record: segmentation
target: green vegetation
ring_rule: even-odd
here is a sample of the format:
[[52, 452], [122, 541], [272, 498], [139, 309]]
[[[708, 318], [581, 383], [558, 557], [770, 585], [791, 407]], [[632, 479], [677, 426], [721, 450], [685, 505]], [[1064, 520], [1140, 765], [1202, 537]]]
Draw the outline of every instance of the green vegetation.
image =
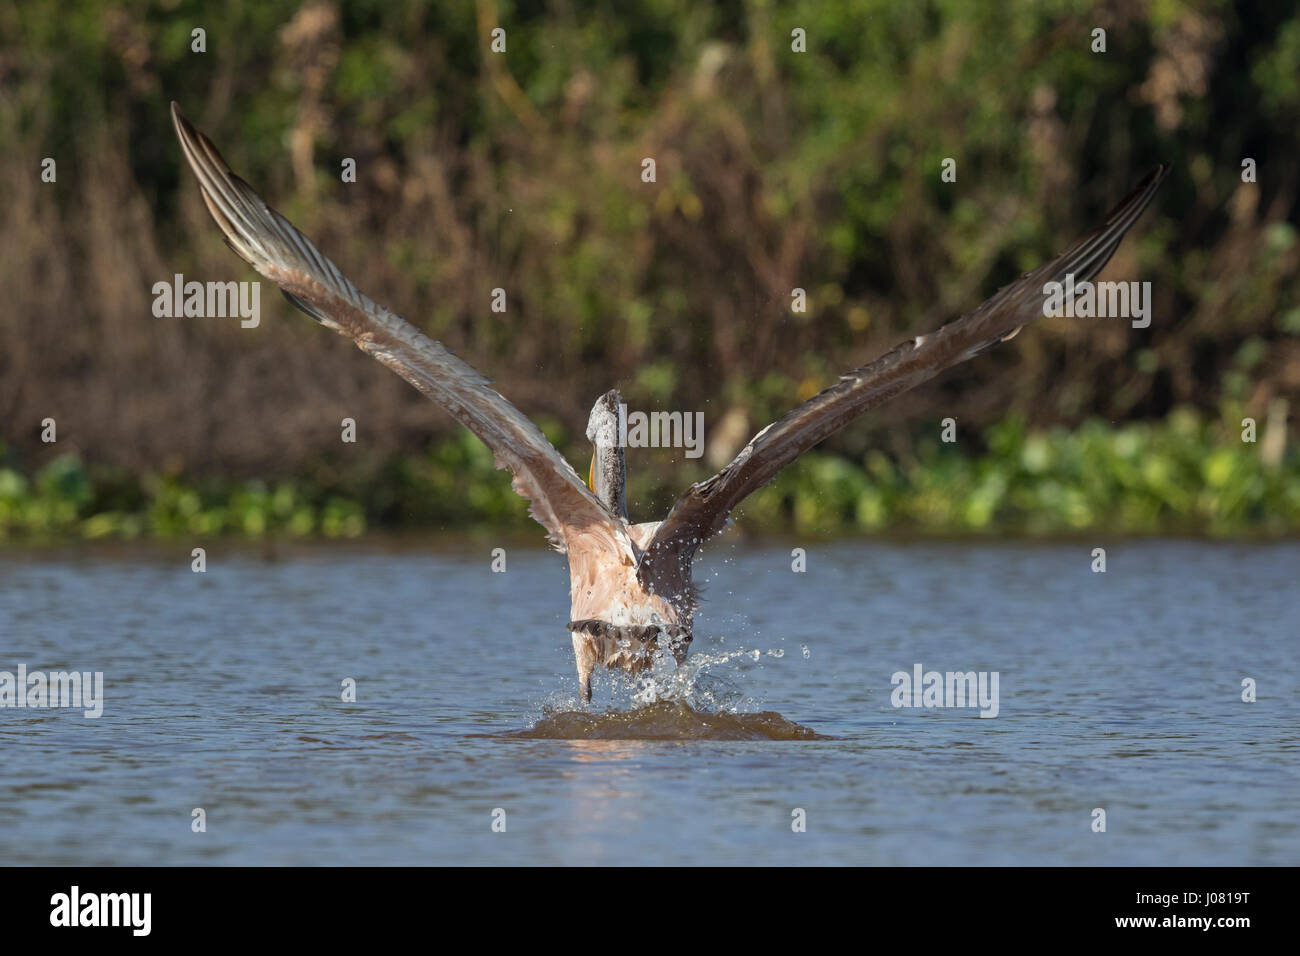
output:
[[990, 427], [984, 437], [988, 452], [972, 457], [934, 441], [920, 445], [915, 459], [902, 465], [877, 452], [869, 452], [861, 467], [839, 458], [821, 456], [800, 462], [773, 484], [778, 494], [751, 502], [746, 516], [761, 523], [781, 521], [786, 513], [796, 529], [832, 532], [841, 524], [865, 530], [911, 530], [946, 534], [983, 531], [1014, 532], [1037, 535], [1073, 533], [1100, 528], [1120, 534], [1187, 533], [1223, 535], [1247, 532], [1286, 533], [1300, 524], [1300, 459], [1295, 456], [1273, 468], [1263, 464], [1258, 445], [1240, 442], [1239, 430], [1205, 421], [1189, 410], [1179, 409], [1160, 424], [1138, 423], [1117, 427], [1092, 419], [1076, 430], [1028, 431], [1020, 419]]
[[[1039, 535], [1070, 533], [1101, 527], [1115, 533], [1278, 534], [1300, 526], [1300, 456], [1293, 454], [1272, 468], [1264, 464], [1258, 444], [1244, 443], [1229, 424], [1205, 421], [1189, 409], [1179, 409], [1161, 424], [1138, 423], [1115, 428], [1094, 419], [1076, 430], [1029, 431], [1020, 419], [993, 426], [983, 435], [984, 454], [964, 455], [958, 445], [924, 441], [906, 463], [871, 450], [861, 462], [826, 453], [810, 453], [744, 506], [741, 523], [751, 530], [831, 534], [849, 531], [960, 534], [994, 531]], [[355, 536], [368, 529], [465, 530], [484, 523], [505, 532], [530, 528], [523, 502], [512, 493], [507, 476], [494, 470], [487, 448], [466, 432], [423, 455], [392, 460], [376, 485], [325, 488], [294, 481], [211, 481], [192, 486], [171, 475], [133, 479], [83, 465], [74, 455], [55, 458], [29, 478], [0, 464], [0, 540], [75, 535], [86, 539], [230, 535], [254, 537]], [[650, 519], [683, 488], [660, 484], [653, 472], [638, 474], [634, 462], [630, 500], [634, 518]]]
[[[901, 341], [968, 309], [1084, 232], [1157, 161], [1174, 163], [1162, 193], [1116, 254], [1106, 278], [1152, 282], [1153, 320], [1144, 330], [1116, 320], [1047, 320], [838, 434], [745, 508], [755, 527], [1061, 531], [1093, 526], [1131, 530], [1296, 531], [1294, 455], [1269, 468], [1234, 425], [1248, 415], [1300, 446], [1300, 158], [1295, 147], [1300, 10], [1268, 0], [1161, 0], [1126, 6], [1079, 0], [794, 0], [526, 3], [519, 0], [133, 0], [0, 4], [0, 175], [5, 198], [0, 237], [0, 535], [353, 534], [365, 529], [526, 525], [525, 510], [475, 441], [391, 374], [291, 308], [263, 282], [261, 323], [153, 317], [151, 287], [177, 273], [206, 282], [257, 278], [221, 243], [171, 131], [167, 103], [175, 98], [236, 169], [367, 292], [482, 370], [578, 464], [588, 461], [581, 426], [596, 395], [617, 386], [632, 409], [705, 410], [709, 427], [740, 414], [746, 435]], [[631, 464], [640, 516], [660, 516], [684, 485], [707, 474], [643, 452]], [[958, 418], [962, 442], [939, 446], [936, 422]], [[359, 423], [356, 446], [338, 441], [344, 416]], [[940, 181], [943, 158], [956, 159], [957, 182]], [[808, 311], [791, 311], [792, 289], [807, 290]], [[40, 440], [45, 418], [57, 420], [58, 443]], [[489, 49], [496, 26], [508, 32], [506, 53]], [[507, 291], [507, 312], [490, 311], [494, 288]], [[357, 160], [356, 182], [340, 180], [343, 159]], [[41, 181], [43, 159], [57, 160], [57, 181]], [[1258, 181], [1242, 182], [1242, 159], [1254, 159]], [[1107, 30], [1106, 53], [1091, 50], [1096, 27]], [[657, 180], [641, 181], [644, 158], [656, 159]], [[792, 29], [803, 29], [807, 52], [792, 51]]]

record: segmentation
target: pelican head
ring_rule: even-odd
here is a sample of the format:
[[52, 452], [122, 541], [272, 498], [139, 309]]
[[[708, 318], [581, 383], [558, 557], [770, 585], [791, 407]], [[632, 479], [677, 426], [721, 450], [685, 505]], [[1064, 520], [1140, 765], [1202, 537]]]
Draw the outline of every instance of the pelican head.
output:
[[620, 394], [616, 389], [611, 389], [597, 400], [590, 414], [586, 434], [593, 447], [593, 455], [588, 478], [588, 486], [611, 513], [627, 521], [627, 514], [625, 490], [626, 478], [625, 450], [619, 439], [619, 422]]

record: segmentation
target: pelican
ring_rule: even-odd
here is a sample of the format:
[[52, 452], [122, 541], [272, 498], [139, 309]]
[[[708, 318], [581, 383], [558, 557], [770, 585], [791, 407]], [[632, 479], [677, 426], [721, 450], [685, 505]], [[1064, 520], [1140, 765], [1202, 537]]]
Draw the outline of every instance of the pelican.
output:
[[190, 124], [173, 101], [171, 115], [184, 156], [199, 182], [203, 201], [233, 251], [260, 274], [279, 286], [288, 301], [320, 324], [344, 336], [413, 385], [481, 439], [493, 453], [496, 466], [512, 473], [514, 490], [530, 502], [530, 515], [543, 527], [553, 548], [567, 555], [570, 573], [570, 631], [581, 697], [590, 702], [592, 675], [598, 665], [639, 675], [666, 648], [679, 667], [687, 657], [699, 595], [691, 580], [696, 549], [723, 529], [733, 509], [795, 459], [868, 410], [1011, 337], [1044, 311], [1044, 283], [1090, 280], [1098, 274], [1155, 195], [1170, 166], [1158, 165], [1098, 226], [1052, 260], [1005, 287], [981, 305], [929, 334], [916, 336], [841, 379], [763, 429], [721, 471], [684, 492], [661, 522], [630, 523], [626, 504], [626, 462], [617, 427], [619, 392], [610, 389], [594, 403], [585, 432], [594, 452], [585, 483], [531, 420], [495, 390], [479, 372], [397, 315], [367, 297], [299, 231], [229, 169], [210, 140]]

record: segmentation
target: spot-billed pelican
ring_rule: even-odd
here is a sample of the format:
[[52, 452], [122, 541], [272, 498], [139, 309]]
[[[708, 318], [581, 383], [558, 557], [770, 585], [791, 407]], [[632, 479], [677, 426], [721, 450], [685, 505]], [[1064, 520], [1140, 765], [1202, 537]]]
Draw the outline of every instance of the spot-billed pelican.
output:
[[661, 522], [630, 524], [625, 501], [625, 453], [617, 437], [618, 393], [611, 390], [595, 402], [586, 430], [594, 455], [586, 483], [526, 416], [490, 387], [488, 380], [437, 342], [363, 294], [312, 243], [229, 169], [209, 140], [193, 128], [173, 102], [171, 115], [184, 155], [198, 179], [205, 204], [233, 250], [256, 271], [278, 285], [290, 302], [319, 323], [349, 338], [449, 412], [488, 446], [498, 467], [512, 472], [514, 489], [530, 502], [530, 514], [544, 527], [553, 546], [568, 556], [571, 580], [570, 630], [582, 698], [590, 700], [592, 674], [597, 665], [638, 673], [649, 667], [662, 640], [680, 666], [686, 657], [698, 598], [691, 577], [696, 548], [723, 529], [732, 510], [793, 460], [864, 412], [1009, 338], [1044, 311], [1044, 286], [1072, 274], [1076, 284], [1096, 277], [1151, 200], [1169, 168], [1159, 165], [1094, 229], [1054, 259], [1007, 286], [972, 311], [928, 334], [913, 337], [800, 405], [762, 430], [717, 474], [688, 488]]

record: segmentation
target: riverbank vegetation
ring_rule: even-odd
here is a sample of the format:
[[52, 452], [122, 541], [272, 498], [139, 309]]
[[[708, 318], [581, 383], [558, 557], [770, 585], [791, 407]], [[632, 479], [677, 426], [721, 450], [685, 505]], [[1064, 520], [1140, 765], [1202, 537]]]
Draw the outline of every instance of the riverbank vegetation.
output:
[[[846, 428], [747, 506], [747, 521], [760, 528], [1054, 532], [1084, 527], [1221, 532], [1294, 530], [1300, 389], [1300, 159], [1293, 136], [1300, 109], [1300, 12], [1265, 0], [1170, 0], [1121, 6], [1090, 3], [700, 2], [529, 4], [508, 2], [232, 0], [228, 3], [75, 1], [0, 6], [0, 177], [6, 197], [0, 224], [0, 536], [349, 535], [376, 528], [525, 524], [524, 510], [473, 438], [405, 384], [262, 288], [260, 323], [153, 315], [156, 282], [256, 279], [220, 241], [171, 131], [167, 102], [175, 98], [244, 176], [365, 290], [482, 370], [586, 473], [583, 425], [595, 397], [617, 386], [631, 409], [704, 412], [713, 469], [761, 426], [901, 341], [965, 311], [1087, 230], [1158, 161], [1174, 167], [1158, 198], [1122, 245], [1103, 278], [1151, 283], [1151, 321], [1052, 318]], [[634, 451], [632, 500], [639, 517], [659, 517], [686, 484], [712, 468]], [[1243, 417], [1259, 421], [1261, 443], [1240, 441]], [[957, 420], [958, 442], [939, 442], [939, 421]], [[340, 443], [342, 420], [357, 422], [357, 443]]]
[[[747, 531], [828, 534], [874, 533], [1062, 535], [1094, 530], [1124, 534], [1286, 535], [1300, 527], [1300, 457], [1293, 452], [1271, 462], [1267, 443], [1241, 442], [1239, 424], [1209, 421], [1184, 408], [1160, 423], [1137, 423], [1114, 427], [1094, 419], [1075, 429], [1032, 430], [1020, 419], [987, 428], [974, 452], [936, 439], [919, 441], [904, 460], [873, 449], [857, 460], [822, 451], [809, 454], [745, 504], [739, 522]], [[190, 481], [179, 475], [151, 474], [144, 477], [87, 465], [75, 456], [56, 457], [30, 476], [0, 464], [0, 539], [188, 537], [353, 537], [370, 530], [462, 532], [484, 527], [525, 534], [531, 526], [523, 501], [511, 492], [507, 475], [494, 469], [487, 448], [466, 432], [419, 455], [393, 458], [378, 469], [378, 478], [336, 475], [323, 468], [292, 479]], [[679, 463], [668, 462], [666, 450], [631, 452], [629, 506], [634, 520], [657, 520], [686, 485]]]

